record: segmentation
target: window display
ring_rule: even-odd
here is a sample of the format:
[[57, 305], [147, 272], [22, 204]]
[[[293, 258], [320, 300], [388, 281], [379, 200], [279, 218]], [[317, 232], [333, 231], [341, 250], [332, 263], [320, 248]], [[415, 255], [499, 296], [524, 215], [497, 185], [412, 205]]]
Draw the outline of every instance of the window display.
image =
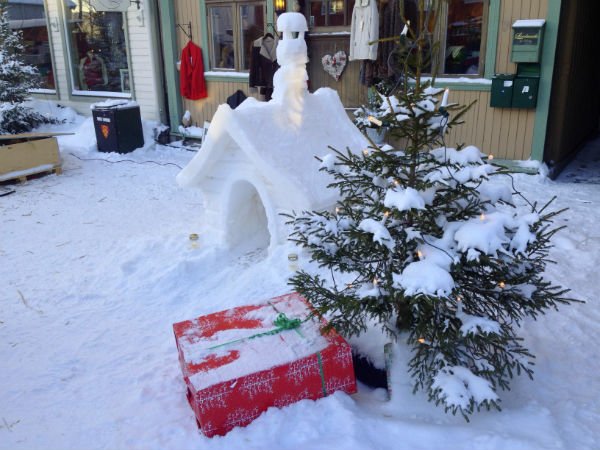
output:
[[451, 74], [478, 74], [480, 70], [480, 54], [482, 38], [482, 32], [484, 8], [484, 4], [483, 0], [450, 0], [448, 3], [448, 15], [444, 73]]
[[209, 56], [212, 69], [223, 70], [248, 71], [250, 67], [250, 58], [253, 42], [263, 35], [266, 27], [265, 18], [266, 9], [264, 2], [256, 2], [238, 1], [222, 3], [222, 2], [215, 3], [208, 1], [207, 6], [210, 39], [209, 48]]
[[119, 12], [102, 12], [94, 10], [90, 5], [90, 0], [81, 0], [77, 2], [65, 0], [67, 30], [74, 90], [79, 91], [110, 92], [129, 92], [129, 72], [123, 13]]
[[[427, 11], [430, 22], [429, 30], [432, 34], [432, 38], [440, 43], [440, 58], [435, 61], [439, 74], [456, 75], [481, 75], [483, 70], [482, 63], [482, 51], [485, 22], [485, 18], [489, 4], [489, 0], [449, 0], [441, 5], [439, 21], [434, 10]], [[413, 31], [418, 21], [418, 0], [404, 0], [401, 12], [412, 25]]]
[[307, 0], [307, 18], [310, 29], [317, 27], [343, 27], [350, 26], [355, 0]]
[[23, 40], [25, 47], [22, 57], [25, 63], [37, 68], [41, 77], [40, 88], [54, 90], [55, 86], [54, 73], [50, 49], [45, 7], [43, 1], [35, 2], [24, 0], [9, 0], [7, 9], [10, 22], [10, 28], [13, 30], [18, 30], [22, 32]]

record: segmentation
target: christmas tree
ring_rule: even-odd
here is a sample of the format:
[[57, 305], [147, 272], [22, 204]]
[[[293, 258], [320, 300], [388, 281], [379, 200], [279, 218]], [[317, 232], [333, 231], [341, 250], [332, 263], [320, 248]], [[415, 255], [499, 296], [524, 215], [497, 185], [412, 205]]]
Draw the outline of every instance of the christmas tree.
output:
[[290, 280], [295, 289], [309, 299], [321, 314], [327, 314], [331, 325], [347, 336], [359, 335], [375, 322], [395, 338], [407, 343], [413, 353], [407, 369], [413, 377], [415, 390], [426, 390], [430, 399], [453, 413], [460, 413], [466, 418], [476, 410], [495, 408], [500, 409], [498, 391], [508, 389], [511, 377], [523, 373], [532, 376], [532, 356], [517, 333], [524, 319], [573, 301], [565, 296], [568, 291], [542, 278], [553, 236], [559, 230], [551, 224], [558, 211], [549, 211], [549, 204], [525, 203], [519, 193], [494, 179], [511, 174], [491, 164], [476, 147], [447, 148], [445, 140], [447, 130], [460, 124], [468, 107], [448, 103], [449, 92], [433, 88], [430, 81], [423, 82], [422, 73], [432, 65], [437, 47], [426, 24], [431, 24], [442, 1], [431, 1], [429, 10], [419, 1], [419, 21], [395, 39], [396, 76], [392, 95], [382, 96], [383, 118], [375, 122], [388, 127], [396, 142], [402, 143], [402, 150], [373, 146], [358, 153], [335, 150], [322, 158], [321, 168], [334, 178], [329, 188], [338, 189], [340, 198], [334, 211], [312, 211], [290, 216], [291, 240], [307, 250], [321, 269], [297, 272]]
[[29, 90], [38, 87], [40, 79], [36, 68], [24, 63], [21, 56], [24, 50], [21, 33], [10, 30], [8, 7], [5, 1], [0, 3], [0, 134], [14, 134], [29, 131], [40, 123], [51, 122], [51, 120], [23, 104], [29, 98]]

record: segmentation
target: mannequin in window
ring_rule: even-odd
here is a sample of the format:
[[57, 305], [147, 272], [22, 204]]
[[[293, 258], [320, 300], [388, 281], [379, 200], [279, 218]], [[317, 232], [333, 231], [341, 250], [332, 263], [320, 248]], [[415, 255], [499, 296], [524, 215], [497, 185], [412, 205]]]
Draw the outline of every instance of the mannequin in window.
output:
[[99, 55], [95, 54], [93, 50], [89, 50], [84, 58], [80, 59], [79, 70], [79, 74], [80, 88], [83, 90], [101, 90], [102, 87], [106, 87], [108, 83], [108, 78], [106, 66], [104, 60]]

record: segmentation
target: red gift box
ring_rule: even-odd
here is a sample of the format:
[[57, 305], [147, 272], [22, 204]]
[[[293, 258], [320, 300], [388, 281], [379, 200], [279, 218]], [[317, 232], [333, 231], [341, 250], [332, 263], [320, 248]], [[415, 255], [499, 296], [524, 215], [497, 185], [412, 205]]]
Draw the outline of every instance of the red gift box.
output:
[[247, 425], [270, 407], [282, 407], [303, 399], [318, 399], [339, 390], [351, 394], [357, 392], [350, 346], [335, 330], [323, 331], [326, 322], [316, 316], [313, 308], [297, 292], [272, 299], [263, 304], [240, 307], [173, 324], [184, 380], [187, 386], [187, 397], [201, 430], [206, 436], [223, 435], [235, 427]]

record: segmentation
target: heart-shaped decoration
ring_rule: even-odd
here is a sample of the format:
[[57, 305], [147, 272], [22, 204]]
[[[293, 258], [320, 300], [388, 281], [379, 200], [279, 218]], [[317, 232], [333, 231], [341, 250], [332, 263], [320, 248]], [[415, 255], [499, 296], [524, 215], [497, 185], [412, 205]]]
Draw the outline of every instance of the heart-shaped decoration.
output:
[[322, 57], [322, 64], [325, 71], [330, 75], [337, 81], [338, 81], [347, 63], [347, 58], [346, 54], [343, 50], [339, 50], [333, 55], [326, 55]]

